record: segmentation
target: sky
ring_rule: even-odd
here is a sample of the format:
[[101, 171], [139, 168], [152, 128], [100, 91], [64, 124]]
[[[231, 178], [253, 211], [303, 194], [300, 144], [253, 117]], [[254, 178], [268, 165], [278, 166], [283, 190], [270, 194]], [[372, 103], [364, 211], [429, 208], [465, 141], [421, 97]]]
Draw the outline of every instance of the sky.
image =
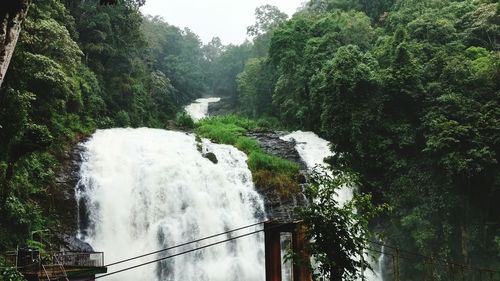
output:
[[213, 37], [218, 36], [221, 40], [223, 44], [241, 44], [246, 39], [246, 27], [255, 24], [255, 18], [254, 13], [256, 8], [261, 5], [270, 4], [278, 7], [281, 11], [287, 13], [290, 17], [305, 0], [146, 0], [146, 4], [141, 9], [142, 13], [152, 15], [159, 15], [168, 23], [182, 28], [187, 27], [199, 36], [203, 43], [209, 42]]

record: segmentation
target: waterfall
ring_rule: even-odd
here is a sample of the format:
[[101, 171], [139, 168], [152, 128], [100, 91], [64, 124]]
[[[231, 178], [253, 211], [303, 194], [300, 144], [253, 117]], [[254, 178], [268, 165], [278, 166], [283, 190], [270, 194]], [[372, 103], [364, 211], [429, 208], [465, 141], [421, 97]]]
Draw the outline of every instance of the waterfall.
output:
[[197, 121], [207, 116], [208, 114], [208, 107], [209, 103], [213, 103], [218, 102], [222, 99], [218, 97], [212, 97], [210, 98], [202, 98], [198, 99], [193, 103], [185, 107], [185, 111], [189, 114], [194, 121]]
[[[193, 134], [155, 129], [140, 128], [136, 129], [118, 129], [98, 130], [83, 146], [85, 150], [80, 172], [81, 179], [77, 188], [77, 198], [85, 207], [89, 223], [80, 231], [82, 239], [89, 243], [97, 250], [105, 252], [106, 264], [251, 224], [265, 219], [263, 201], [254, 189], [251, 174], [246, 164], [247, 156], [232, 146], [211, 143], [207, 139], [198, 144]], [[150, 265], [110, 276], [107, 280], [227, 281], [238, 280], [260, 281], [265, 279], [264, 267], [263, 234], [246, 237]], [[108, 268], [109, 272], [195, 247], [191, 246]], [[202, 156], [202, 152], [213, 152], [218, 159], [217, 165]], [[231, 236], [225, 236], [196, 245], [202, 245], [226, 239]], [[236, 232], [233, 236], [256, 230], [252, 229]]]
[[[282, 137], [283, 140], [288, 141], [294, 140], [296, 143], [296, 149], [304, 162], [305, 162], [308, 169], [314, 169], [317, 167], [327, 167], [323, 159], [333, 155], [329, 146], [329, 142], [321, 138], [312, 132], [297, 131]], [[383, 281], [381, 271], [382, 273], [382, 263], [376, 263], [374, 271], [370, 270], [365, 270], [364, 275], [368, 281]], [[337, 197], [338, 203], [343, 204], [353, 198], [353, 188], [346, 186], [337, 191]], [[384, 256], [383, 255], [379, 258], [383, 260]], [[368, 254], [364, 257], [369, 259]], [[374, 260], [371, 264], [375, 264]]]
[[[295, 140], [296, 144], [296, 149], [301, 157], [301, 158], [305, 163], [308, 169], [313, 169], [317, 167], [326, 167], [324, 160], [325, 158], [333, 155], [329, 147], [329, 142], [321, 138], [314, 133], [310, 132], [297, 131], [282, 137], [282, 139], [286, 141], [290, 141]], [[349, 187], [344, 187], [337, 192], [338, 198], [336, 198], [340, 204], [344, 204], [348, 200], [352, 199], [353, 195], [353, 190]]]

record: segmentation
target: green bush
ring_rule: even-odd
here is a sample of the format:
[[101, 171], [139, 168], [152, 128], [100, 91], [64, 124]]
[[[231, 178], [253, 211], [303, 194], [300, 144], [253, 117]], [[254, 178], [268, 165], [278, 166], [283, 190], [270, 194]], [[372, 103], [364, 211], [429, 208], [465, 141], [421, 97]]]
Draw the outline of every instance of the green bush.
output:
[[25, 280], [21, 273], [16, 270], [17, 269], [11, 268], [5, 268], [0, 271], [0, 281], [21, 281]]
[[269, 130], [273, 129], [277, 129], [281, 128], [281, 126], [279, 121], [277, 118], [269, 117], [264, 117], [266, 118], [261, 118], [257, 120], [257, 125], [259, 129], [267, 129]]
[[235, 143], [234, 142], [234, 146], [243, 151], [247, 153], [256, 151], [260, 151], [261, 149], [260, 145], [258, 144], [256, 140], [248, 138], [249, 137], [239, 137]]
[[115, 118], [115, 122], [117, 126], [122, 127], [130, 127], [131, 123], [131, 120], [129, 115], [126, 111], [122, 110], [121, 110], [116, 114]]
[[251, 170], [263, 170], [279, 172], [285, 173], [289, 175], [293, 175], [298, 173], [299, 167], [296, 163], [280, 158], [276, 156], [257, 151], [249, 153], [248, 165]]
[[210, 139], [214, 141], [219, 143], [223, 143], [233, 145], [237, 142], [238, 138], [243, 135], [246, 130], [243, 128], [234, 124], [228, 123], [224, 123], [218, 120], [216, 121], [209, 119], [204, 119], [198, 123], [196, 130], [197, 133], [202, 136]]
[[175, 121], [177, 127], [188, 129], [190, 129], [194, 128], [194, 122], [192, 118], [185, 112], [181, 112], [177, 113]]

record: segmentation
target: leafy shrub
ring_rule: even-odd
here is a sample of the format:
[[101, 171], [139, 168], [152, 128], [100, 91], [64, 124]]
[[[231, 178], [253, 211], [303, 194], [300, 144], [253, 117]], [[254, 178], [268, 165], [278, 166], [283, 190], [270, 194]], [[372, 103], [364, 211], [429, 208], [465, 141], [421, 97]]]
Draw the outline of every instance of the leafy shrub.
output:
[[175, 122], [177, 126], [181, 128], [190, 129], [194, 128], [194, 122], [192, 118], [185, 112], [179, 112], [176, 116]]
[[298, 172], [299, 168], [298, 164], [272, 155], [266, 154], [262, 152], [255, 151], [249, 154], [248, 164], [251, 170], [262, 170], [273, 171], [290, 175], [296, 174]]
[[130, 117], [128, 113], [126, 111], [122, 110], [121, 110], [116, 114], [115, 118], [115, 122], [117, 126], [122, 127], [129, 127], [131, 123]]
[[22, 274], [13, 268], [5, 268], [0, 271], [0, 281], [21, 281], [25, 280]]
[[261, 150], [260, 146], [257, 142], [256, 140], [245, 137], [239, 137], [235, 143], [234, 142], [234, 146], [241, 150], [245, 152], [259, 151]]

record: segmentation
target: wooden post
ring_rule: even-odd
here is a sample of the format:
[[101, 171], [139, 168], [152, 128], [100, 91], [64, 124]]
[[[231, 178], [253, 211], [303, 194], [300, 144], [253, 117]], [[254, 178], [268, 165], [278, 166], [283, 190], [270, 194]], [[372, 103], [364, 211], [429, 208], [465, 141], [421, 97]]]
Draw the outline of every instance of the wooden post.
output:
[[312, 281], [312, 276], [310, 270], [310, 258], [308, 248], [308, 243], [306, 235], [307, 230], [305, 225], [301, 222], [296, 224], [296, 228], [292, 235], [292, 248], [294, 255], [297, 259], [293, 265], [293, 281]]
[[280, 233], [279, 224], [274, 222], [264, 223], [265, 243], [265, 254], [266, 276], [266, 281], [281, 281], [281, 256]]

